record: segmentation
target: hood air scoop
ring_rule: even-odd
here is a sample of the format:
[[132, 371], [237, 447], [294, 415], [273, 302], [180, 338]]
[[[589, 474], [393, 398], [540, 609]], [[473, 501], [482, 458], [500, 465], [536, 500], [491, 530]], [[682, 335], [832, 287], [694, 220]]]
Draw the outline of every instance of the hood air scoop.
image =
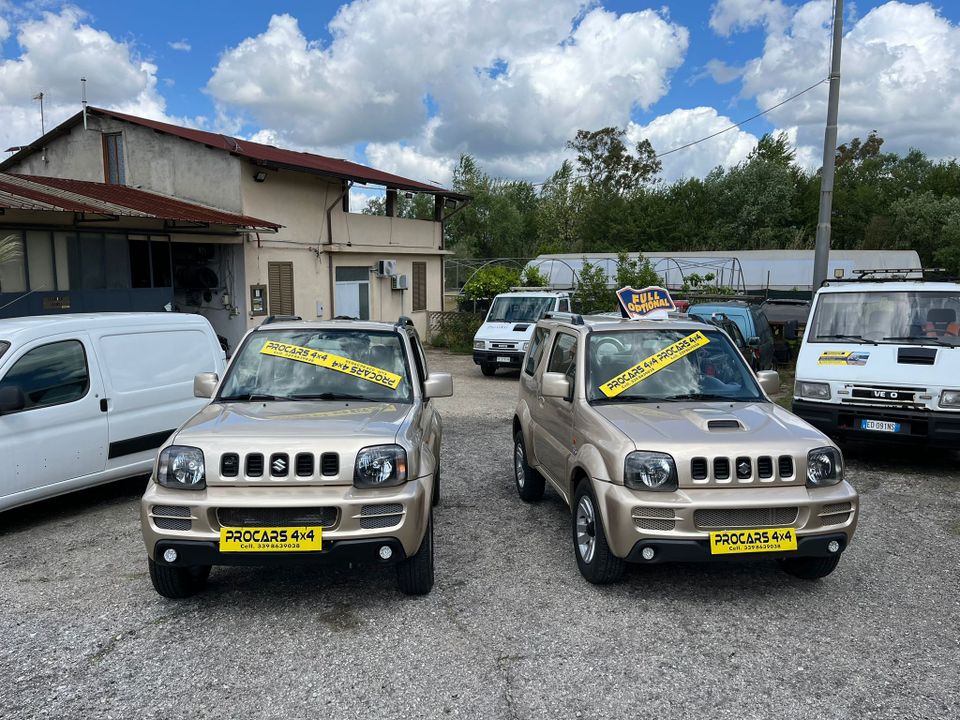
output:
[[707, 429], [711, 431], [716, 430], [742, 430], [743, 428], [738, 419], [712, 419], [707, 421]]

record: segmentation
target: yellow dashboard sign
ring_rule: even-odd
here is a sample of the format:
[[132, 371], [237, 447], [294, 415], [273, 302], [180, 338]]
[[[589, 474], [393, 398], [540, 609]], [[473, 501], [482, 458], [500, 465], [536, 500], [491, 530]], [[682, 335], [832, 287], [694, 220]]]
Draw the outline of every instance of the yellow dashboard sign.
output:
[[402, 380], [401, 376], [380, 368], [327, 352], [300, 346], [272, 341], [267, 341], [259, 351], [264, 354], [316, 365], [340, 372], [366, 381], [384, 386], [396, 390]]
[[710, 342], [702, 332], [698, 331], [668, 346], [648, 357], [598, 387], [606, 397], [614, 397], [685, 356]]

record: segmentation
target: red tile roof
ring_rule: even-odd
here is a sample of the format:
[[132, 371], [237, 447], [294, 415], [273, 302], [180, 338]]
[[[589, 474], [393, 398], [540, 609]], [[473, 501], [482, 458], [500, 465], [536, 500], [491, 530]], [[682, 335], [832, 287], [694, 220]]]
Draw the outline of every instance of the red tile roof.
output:
[[0, 208], [39, 210], [56, 210], [128, 217], [141, 217], [165, 220], [235, 226], [248, 229], [275, 230], [282, 226], [278, 223], [228, 212], [121, 185], [39, 176], [0, 173]]

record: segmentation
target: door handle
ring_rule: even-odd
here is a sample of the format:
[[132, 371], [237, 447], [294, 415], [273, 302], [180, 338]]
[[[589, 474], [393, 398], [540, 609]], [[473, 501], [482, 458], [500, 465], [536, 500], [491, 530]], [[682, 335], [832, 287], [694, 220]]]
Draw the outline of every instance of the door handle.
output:
[[108, 400], [107, 398], [104, 398], [100, 399], [100, 408], [101, 412], [107, 412], [108, 410]]

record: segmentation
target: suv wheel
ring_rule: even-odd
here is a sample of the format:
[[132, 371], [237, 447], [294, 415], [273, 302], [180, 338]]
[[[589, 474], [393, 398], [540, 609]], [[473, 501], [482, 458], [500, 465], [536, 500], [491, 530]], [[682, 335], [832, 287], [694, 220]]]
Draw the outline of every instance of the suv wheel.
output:
[[480, 366], [482, 374], [485, 376], [493, 376], [497, 369], [497, 364], [491, 364], [485, 363]]
[[789, 574], [795, 577], [808, 580], [813, 580], [825, 577], [832, 573], [838, 565], [840, 560], [840, 555], [836, 554], [828, 557], [803, 557], [785, 558], [780, 561], [781, 568]]
[[595, 498], [589, 480], [584, 478], [578, 485], [576, 490], [572, 525], [573, 543], [579, 569], [584, 578], [594, 584], [610, 584], [620, 580], [625, 570], [625, 561], [615, 556], [609, 548]]
[[434, 585], [434, 559], [433, 524], [432, 512], [420, 547], [415, 554], [400, 562], [397, 567], [397, 574], [398, 588], [406, 595], [427, 595]]
[[514, 438], [515, 442], [514, 453], [514, 477], [517, 490], [521, 499], [526, 502], [533, 502], [541, 499], [544, 493], [545, 482], [543, 476], [528, 465], [522, 431], [518, 430]]
[[148, 558], [149, 572], [154, 588], [160, 595], [172, 599], [184, 599], [194, 595], [205, 587], [211, 570], [211, 566], [204, 566], [182, 567], [159, 564]]

